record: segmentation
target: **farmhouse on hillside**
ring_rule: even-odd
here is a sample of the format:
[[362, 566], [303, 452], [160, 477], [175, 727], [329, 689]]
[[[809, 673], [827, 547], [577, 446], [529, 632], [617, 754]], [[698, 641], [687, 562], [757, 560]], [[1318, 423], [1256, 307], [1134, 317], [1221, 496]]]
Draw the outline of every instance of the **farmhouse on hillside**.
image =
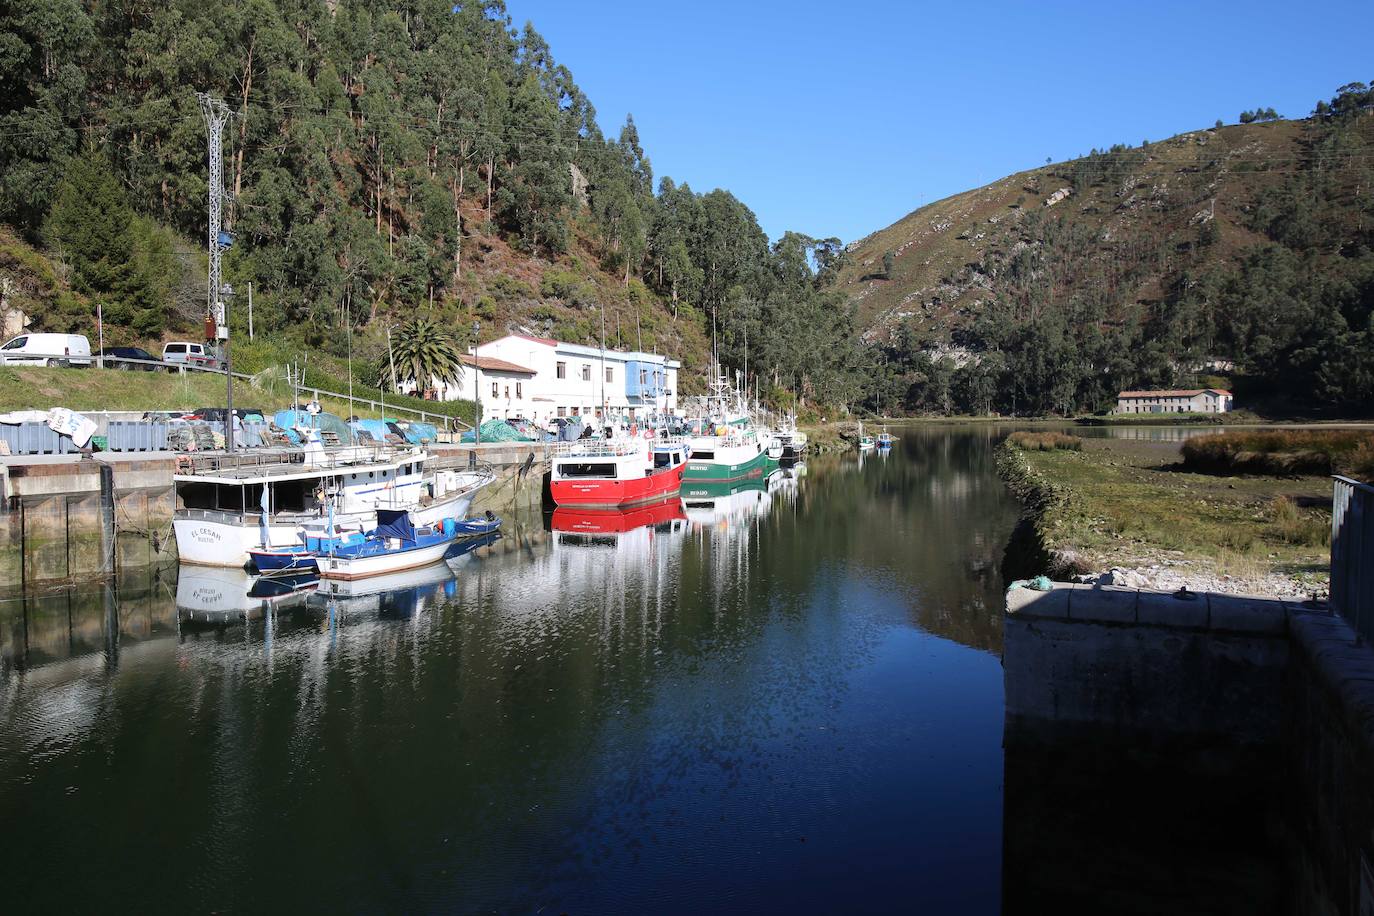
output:
[[1180, 390], [1149, 390], [1123, 391], [1119, 393], [1115, 414], [1204, 413], [1224, 413], [1233, 409], [1233, 396], [1230, 391], [1222, 389], [1184, 389]]

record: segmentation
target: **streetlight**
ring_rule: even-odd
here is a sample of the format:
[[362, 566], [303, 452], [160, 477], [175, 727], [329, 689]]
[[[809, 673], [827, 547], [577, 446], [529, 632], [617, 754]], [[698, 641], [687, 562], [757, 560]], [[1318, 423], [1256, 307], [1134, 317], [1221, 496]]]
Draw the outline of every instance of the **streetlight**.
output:
[[[231, 453], [235, 451], [234, 437], [233, 378], [228, 318], [230, 305], [235, 293], [231, 285], [227, 282], [222, 284], [220, 292], [220, 302], [217, 311], [217, 336], [223, 343], [223, 356], [226, 381], [226, 400], [225, 431], [226, 451]], [[224, 237], [229, 234], [221, 232], [220, 245], [226, 249], [232, 242], [232, 236], [226, 241]]]
[[472, 366], [474, 391], [474, 445], [480, 445], [480, 437], [481, 413], [478, 385], [477, 349], [480, 330], [480, 323], [477, 319], [472, 322], [473, 348], [473, 362]]

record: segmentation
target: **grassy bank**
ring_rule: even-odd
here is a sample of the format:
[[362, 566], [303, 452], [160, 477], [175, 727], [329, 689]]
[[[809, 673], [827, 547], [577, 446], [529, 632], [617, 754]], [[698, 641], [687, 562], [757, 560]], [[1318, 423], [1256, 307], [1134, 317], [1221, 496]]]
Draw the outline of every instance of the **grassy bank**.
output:
[[[204, 406], [222, 406], [227, 392], [224, 376], [207, 373], [131, 372], [115, 370], [10, 366], [0, 368], [0, 411], [43, 409], [60, 406], [80, 411], [111, 410], [147, 411], [152, 410], [188, 410]], [[282, 379], [267, 375], [253, 382], [236, 380], [234, 390], [236, 404], [271, 411], [290, 406], [292, 392]], [[471, 417], [471, 402], [433, 402], [387, 394], [387, 407], [402, 406], [431, 413]], [[328, 411], [346, 417], [350, 411], [347, 399], [321, 397], [321, 405]], [[355, 400], [352, 411], [360, 416], [377, 416], [365, 404]]]
[[1138, 440], [1084, 439], [1080, 448], [1023, 449], [1006, 442], [999, 448], [998, 469], [1024, 503], [1050, 574], [1060, 578], [1082, 573], [1101, 573], [1114, 568], [1166, 570], [1198, 586], [1244, 592], [1301, 594], [1326, 586], [1332, 485], [1328, 477], [1240, 477], [1192, 472], [1182, 467], [1178, 444]]

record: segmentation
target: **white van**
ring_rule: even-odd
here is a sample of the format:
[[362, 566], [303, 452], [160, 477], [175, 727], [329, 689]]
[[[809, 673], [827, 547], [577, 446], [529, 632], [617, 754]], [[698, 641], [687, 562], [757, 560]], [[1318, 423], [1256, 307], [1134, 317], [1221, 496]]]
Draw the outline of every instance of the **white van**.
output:
[[16, 364], [70, 366], [91, 366], [91, 352], [88, 339], [82, 335], [51, 333], [32, 333], [15, 337], [0, 347], [0, 360], [7, 364]]
[[206, 345], [200, 343], [179, 341], [165, 343], [162, 354], [163, 362], [170, 365], [178, 364], [208, 366], [216, 363], [215, 357], [207, 351]]

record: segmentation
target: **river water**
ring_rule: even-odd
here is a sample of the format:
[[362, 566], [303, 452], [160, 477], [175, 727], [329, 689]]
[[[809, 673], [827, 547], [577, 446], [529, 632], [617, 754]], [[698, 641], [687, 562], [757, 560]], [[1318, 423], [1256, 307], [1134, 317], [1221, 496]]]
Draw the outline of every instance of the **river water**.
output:
[[984, 427], [907, 428], [891, 456], [832, 456], [769, 485], [607, 523], [563, 514], [510, 519], [504, 537], [379, 594], [331, 595], [321, 590], [248, 598], [246, 579], [173, 569], [104, 589], [80, 590], [0, 603], [0, 819], [7, 834], [0, 870], [6, 910], [538, 912], [996, 912], [1000, 906], [1003, 830], [1002, 556], [1019, 510], [994, 473], [992, 449], [1003, 433]]

